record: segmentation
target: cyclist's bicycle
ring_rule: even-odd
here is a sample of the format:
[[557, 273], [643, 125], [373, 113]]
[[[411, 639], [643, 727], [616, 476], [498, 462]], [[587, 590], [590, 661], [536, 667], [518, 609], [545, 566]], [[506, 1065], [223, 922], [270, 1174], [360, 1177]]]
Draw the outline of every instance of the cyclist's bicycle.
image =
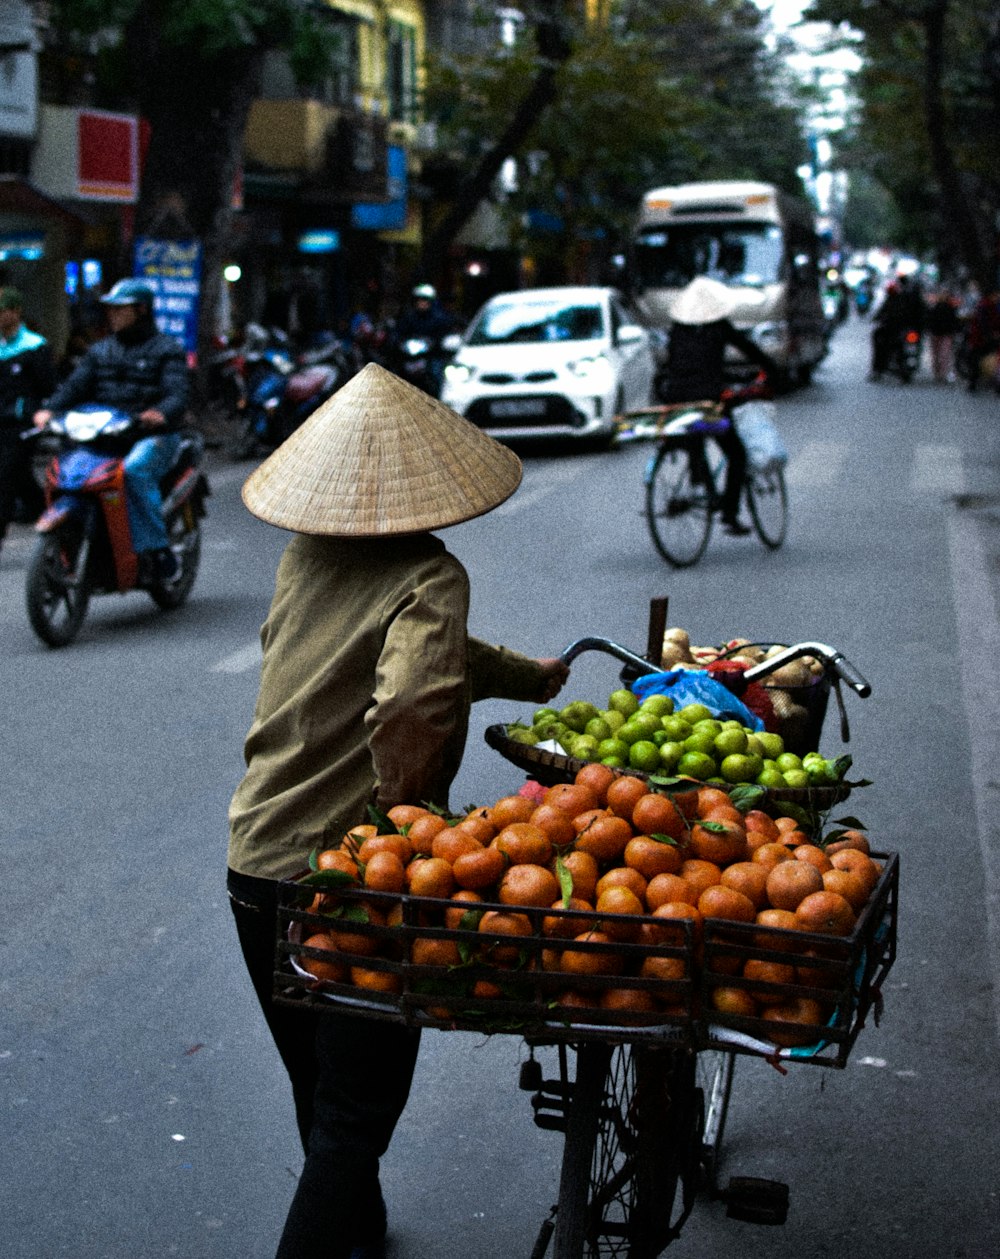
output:
[[[743, 403], [768, 396], [765, 379], [761, 376], [748, 386], [726, 390], [719, 402], [697, 402], [654, 407], [625, 413], [619, 420], [619, 431], [622, 435], [655, 437], [656, 447], [645, 468], [645, 512], [652, 539], [662, 558], [677, 568], [695, 565], [708, 547], [715, 517], [719, 513], [726, 466], [722, 451], [707, 439], [724, 437], [733, 430], [733, 410]], [[788, 519], [788, 501], [782, 462], [774, 459], [762, 464], [748, 458], [743, 494], [755, 532], [768, 549], [778, 549], [785, 541]]]

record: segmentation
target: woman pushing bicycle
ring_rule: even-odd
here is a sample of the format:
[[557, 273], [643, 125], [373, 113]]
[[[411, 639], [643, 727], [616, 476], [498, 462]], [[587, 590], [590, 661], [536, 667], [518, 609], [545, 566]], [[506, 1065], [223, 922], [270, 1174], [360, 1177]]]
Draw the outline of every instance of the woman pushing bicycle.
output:
[[[730, 345], [769, 374], [777, 373], [777, 363], [731, 323], [729, 317], [738, 304], [744, 304], [745, 293], [738, 298], [723, 283], [699, 275], [685, 287], [674, 302], [666, 365], [658, 381], [660, 400], [665, 403], [719, 401], [725, 388], [725, 351]], [[735, 426], [731, 425], [723, 432], [713, 433], [713, 437], [727, 458], [727, 472], [720, 505], [724, 526], [729, 533], [740, 536], [748, 534], [751, 528], [739, 521], [739, 509], [746, 473], [747, 455]], [[700, 441], [692, 444], [690, 455], [693, 464], [704, 463], [704, 448]], [[710, 482], [706, 468], [704, 482]]]

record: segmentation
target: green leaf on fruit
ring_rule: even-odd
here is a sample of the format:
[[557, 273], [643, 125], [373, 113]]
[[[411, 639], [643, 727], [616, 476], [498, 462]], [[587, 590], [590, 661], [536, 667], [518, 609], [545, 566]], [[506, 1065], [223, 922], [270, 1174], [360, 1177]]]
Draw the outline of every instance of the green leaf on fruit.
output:
[[847, 829], [866, 830], [867, 825], [857, 818], [852, 816], [842, 818], [834, 819], [832, 824], [843, 827]]
[[335, 869], [327, 870], [316, 869], [300, 881], [306, 885], [324, 888], [334, 888], [357, 887], [358, 879], [344, 871]]
[[394, 824], [388, 816], [376, 806], [372, 804], [367, 804], [367, 813], [370, 823], [376, 826], [379, 834], [399, 833]]
[[713, 833], [724, 834], [729, 831], [725, 823], [709, 820], [704, 820], [698, 823], [702, 829], [709, 831]]
[[318, 855], [321, 850], [318, 845], [311, 850], [308, 861], [309, 869], [314, 872], [318, 870]]
[[830, 770], [833, 775], [838, 782], [843, 779], [853, 763], [853, 757], [847, 753], [836, 758], [829, 762]]
[[556, 872], [562, 895], [563, 908], [568, 910], [573, 892], [573, 880], [572, 873], [566, 865], [562, 858], [558, 857], [556, 861]]
[[672, 837], [668, 835], [654, 832], [648, 836], [658, 843], [670, 846], [677, 847], [677, 841]]
[[777, 805], [778, 810], [781, 815], [787, 816], [792, 818], [797, 822], [811, 828], [813, 820], [813, 816], [810, 810], [804, 808], [790, 802], [784, 801], [779, 801]]
[[766, 799], [767, 791], [763, 786], [749, 783], [735, 785], [729, 794], [734, 807], [742, 813], [746, 813], [757, 807]]

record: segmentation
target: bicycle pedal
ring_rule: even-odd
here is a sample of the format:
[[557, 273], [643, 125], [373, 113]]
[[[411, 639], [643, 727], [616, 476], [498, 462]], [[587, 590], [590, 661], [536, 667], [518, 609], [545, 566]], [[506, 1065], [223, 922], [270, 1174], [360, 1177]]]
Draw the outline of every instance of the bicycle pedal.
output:
[[727, 1203], [727, 1217], [753, 1223], [771, 1225], [780, 1225], [786, 1222], [789, 1204], [789, 1187], [784, 1183], [762, 1178], [740, 1176], [732, 1178], [720, 1197]]

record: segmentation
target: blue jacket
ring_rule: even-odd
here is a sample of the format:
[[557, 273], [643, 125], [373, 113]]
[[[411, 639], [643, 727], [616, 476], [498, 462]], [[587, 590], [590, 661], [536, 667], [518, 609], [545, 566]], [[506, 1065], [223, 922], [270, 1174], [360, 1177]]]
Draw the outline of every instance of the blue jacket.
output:
[[90, 347], [69, 376], [58, 387], [48, 400], [48, 407], [56, 412], [83, 403], [94, 403], [123, 409], [135, 414], [150, 408], [161, 410], [166, 420], [168, 430], [180, 427], [187, 408], [190, 389], [190, 377], [183, 345], [175, 338], [153, 331], [148, 338], [130, 344], [113, 335], [102, 338]]
[[22, 325], [9, 341], [0, 340], [0, 427], [21, 429], [30, 427], [32, 416], [52, 389], [55, 377], [50, 351], [46, 339]]

